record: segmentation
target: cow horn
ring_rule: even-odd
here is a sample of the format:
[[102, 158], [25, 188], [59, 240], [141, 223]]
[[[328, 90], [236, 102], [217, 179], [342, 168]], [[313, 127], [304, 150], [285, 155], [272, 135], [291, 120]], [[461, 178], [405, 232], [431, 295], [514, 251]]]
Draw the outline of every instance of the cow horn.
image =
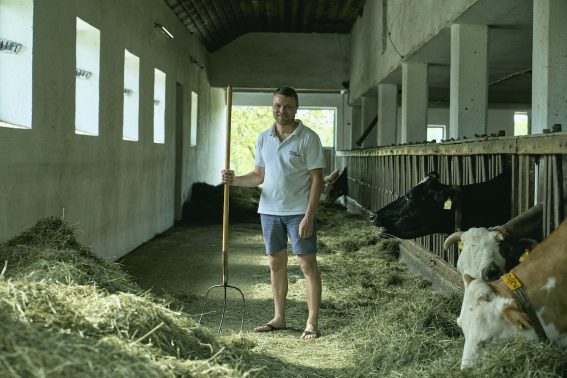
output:
[[461, 237], [463, 233], [462, 231], [457, 231], [447, 237], [444, 243], [444, 250], [447, 250], [452, 244], [457, 242], [461, 240]]
[[489, 228], [489, 231], [493, 231], [498, 232], [499, 236], [499, 239], [502, 240], [506, 239], [511, 238], [512, 234], [506, 227], [502, 226], [494, 226]]

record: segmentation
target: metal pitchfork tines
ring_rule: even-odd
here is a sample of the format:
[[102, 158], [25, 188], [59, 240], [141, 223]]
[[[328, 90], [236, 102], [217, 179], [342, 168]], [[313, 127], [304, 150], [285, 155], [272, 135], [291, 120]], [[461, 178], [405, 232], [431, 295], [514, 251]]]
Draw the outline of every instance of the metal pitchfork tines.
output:
[[[221, 333], [225, 315], [227, 303], [227, 292], [229, 288], [235, 290], [241, 295], [243, 304], [242, 311], [242, 317], [240, 329], [242, 332], [246, 306], [243, 292], [238, 288], [228, 284], [228, 231], [229, 209], [229, 183], [224, 183], [224, 190], [223, 216], [222, 233], [222, 259], [223, 281], [222, 285], [213, 285], [206, 291], [205, 300], [199, 320], [199, 324], [200, 324], [206, 309], [209, 294], [213, 289], [218, 288], [224, 289], [224, 299], [222, 312], [218, 332]], [[227, 126], [226, 149], [225, 169], [230, 170], [230, 153], [231, 119], [232, 95], [232, 86], [227, 86]]]

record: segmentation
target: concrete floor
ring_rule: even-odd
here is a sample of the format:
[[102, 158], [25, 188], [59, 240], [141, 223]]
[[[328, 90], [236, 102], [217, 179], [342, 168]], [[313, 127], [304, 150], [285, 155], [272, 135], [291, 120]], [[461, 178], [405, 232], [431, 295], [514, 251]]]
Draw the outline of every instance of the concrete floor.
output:
[[[186, 311], [197, 319], [201, 312], [207, 290], [213, 285], [223, 285], [222, 266], [222, 225], [180, 225], [175, 226], [131, 252], [119, 261], [125, 269], [143, 289], [159, 294], [167, 293], [183, 300]], [[260, 225], [242, 223], [229, 226], [228, 261], [228, 284], [238, 287], [244, 294], [247, 307], [246, 311], [245, 330], [272, 319], [272, 307], [270, 287], [270, 278]], [[204, 323], [214, 328], [219, 321], [224, 290], [223, 287], [211, 290], [207, 306], [208, 319], [204, 318]], [[229, 328], [238, 328], [237, 321], [241, 315], [242, 300], [240, 295], [236, 290], [228, 289], [227, 323]], [[299, 277], [298, 271], [290, 258], [290, 282]]]

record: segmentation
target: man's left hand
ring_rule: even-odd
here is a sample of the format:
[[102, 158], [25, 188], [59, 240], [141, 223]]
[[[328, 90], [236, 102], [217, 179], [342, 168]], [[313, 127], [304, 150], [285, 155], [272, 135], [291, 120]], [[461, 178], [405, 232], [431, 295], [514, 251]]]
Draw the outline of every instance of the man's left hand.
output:
[[310, 237], [313, 233], [314, 227], [314, 222], [315, 222], [314, 218], [310, 218], [306, 216], [305, 216], [300, 223], [299, 228], [299, 236], [301, 239], [305, 239]]

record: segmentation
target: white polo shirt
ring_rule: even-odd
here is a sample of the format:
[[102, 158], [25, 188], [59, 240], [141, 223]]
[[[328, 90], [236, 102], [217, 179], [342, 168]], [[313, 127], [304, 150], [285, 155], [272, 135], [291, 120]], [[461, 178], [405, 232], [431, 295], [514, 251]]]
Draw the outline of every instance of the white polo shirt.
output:
[[281, 143], [275, 132], [275, 124], [269, 129], [261, 133], [257, 139], [256, 146], [255, 164], [264, 168], [265, 173], [263, 186], [260, 199], [258, 213], [272, 215], [299, 215], [304, 214], [307, 208], [311, 180], [307, 170], [325, 168], [325, 160], [320, 139], [316, 133], [298, 120], [299, 124], [292, 134]]

